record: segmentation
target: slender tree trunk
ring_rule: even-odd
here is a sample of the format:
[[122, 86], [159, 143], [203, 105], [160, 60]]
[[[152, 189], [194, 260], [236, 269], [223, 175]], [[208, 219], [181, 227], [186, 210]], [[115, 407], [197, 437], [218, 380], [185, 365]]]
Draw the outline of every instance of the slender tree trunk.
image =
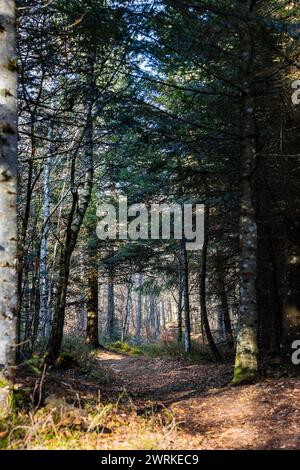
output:
[[185, 241], [183, 238], [180, 244], [180, 256], [181, 270], [183, 297], [184, 316], [185, 324], [184, 338], [185, 340], [185, 352], [190, 354], [191, 350], [191, 337], [190, 316], [190, 312], [189, 289], [189, 274], [187, 254]]
[[201, 318], [201, 322], [204, 328], [205, 334], [210, 348], [213, 354], [217, 360], [222, 360], [222, 357], [214, 341], [210, 328], [207, 311], [206, 298], [206, 283], [207, 265], [207, 261], [208, 241], [209, 243], [208, 234], [209, 210], [209, 206], [205, 206], [205, 228], [204, 241], [202, 249], [202, 258], [200, 280], [200, 296]]
[[72, 254], [74, 250], [82, 223], [91, 198], [93, 183], [94, 168], [93, 159], [93, 115], [92, 115], [94, 100], [94, 68], [95, 54], [92, 49], [88, 56], [87, 79], [88, 83], [87, 110], [87, 118], [85, 132], [85, 162], [86, 168], [84, 185], [81, 195], [78, 194], [78, 187], [75, 186], [75, 172], [76, 156], [74, 156], [71, 167], [71, 182], [73, 199], [66, 232], [66, 238], [65, 243], [61, 251], [59, 266], [59, 272], [55, 304], [54, 307], [52, 329], [48, 345], [46, 357], [48, 361], [52, 362], [56, 360], [60, 351], [63, 337], [63, 332], [65, 316], [66, 300], [70, 271], [70, 262]]
[[113, 274], [111, 269], [110, 269], [107, 288], [108, 290], [107, 311], [107, 334], [109, 341], [113, 341], [115, 333], [115, 308], [114, 291], [114, 287]]
[[182, 280], [181, 263], [179, 263], [179, 278], [178, 282], [179, 286], [178, 291], [178, 315], [177, 334], [177, 339], [179, 344], [181, 344], [182, 340], [182, 313], [183, 289]]
[[160, 303], [159, 303], [156, 298], [156, 309], [155, 313], [156, 313], [155, 317], [156, 321], [156, 337], [158, 337], [160, 336], [161, 326], [161, 318]]
[[[40, 260], [40, 318], [42, 335], [47, 338], [49, 337], [51, 330], [51, 315], [49, 311], [49, 303], [48, 305], [49, 296], [48, 287], [49, 289], [47, 254], [47, 244], [50, 225], [49, 217], [50, 215], [51, 193], [50, 188], [50, 178], [51, 174], [54, 145], [54, 127], [51, 121], [48, 133], [49, 146], [48, 146], [47, 157], [44, 162], [43, 175], [43, 183], [44, 199], [43, 214], [44, 224], [41, 237]], [[53, 97], [55, 91], [55, 82], [52, 80], [50, 91]], [[51, 102], [51, 114], [54, 114], [54, 100], [52, 97]]]
[[151, 337], [152, 339], [156, 339], [157, 337], [157, 331], [156, 312], [156, 299], [154, 295], [152, 294], [150, 294], [149, 299], [149, 317], [150, 325]]
[[166, 326], [165, 311], [165, 302], [163, 298], [161, 301], [161, 306], [162, 322], [162, 326], [164, 331], [166, 330]]
[[[257, 251], [257, 230], [254, 199], [253, 201], [252, 175], [255, 170], [256, 160], [256, 136], [255, 113], [255, 103], [251, 84], [253, 52], [252, 47], [253, 34], [249, 28], [253, 27], [245, 21], [245, 29], [241, 41], [241, 81], [240, 85], [243, 89], [241, 115], [241, 139], [240, 162], [240, 256], [240, 289], [239, 324], [233, 382], [234, 384], [247, 383], [256, 381], [258, 376], [257, 343], [257, 318], [256, 295]], [[252, 2], [245, 2], [245, 7], [251, 8]]]
[[141, 337], [142, 323], [142, 293], [143, 277], [141, 273], [138, 276], [138, 296], [137, 303], [136, 322], [136, 338], [139, 340]]
[[217, 263], [217, 282], [218, 294], [220, 298], [221, 304], [221, 310], [222, 318], [224, 323], [226, 339], [227, 346], [231, 351], [234, 347], [234, 339], [232, 331], [228, 302], [225, 284], [224, 273], [224, 266], [222, 257], [219, 253]]
[[132, 273], [130, 276], [128, 285], [127, 290], [126, 303], [125, 314], [122, 327], [122, 331], [121, 340], [125, 341], [128, 334], [129, 327], [131, 314], [132, 302], [132, 298], [133, 278], [134, 280]]
[[15, 2], [11, 0], [0, 0], [0, 19], [1, 23], [0, 34], [0, 124], [1, 128], [0, 137], [0, 417], [5, 416], [9, 411], [9, 397], [12, 386], [14, 373], [16, 345], [17, 286], [16, 260], [17, 256], [17, 210], [16, 206], [17, 184], [17, 109], [16, 105], [17, 97], [16, 49], [15, 32]]
[[98, 263], [96, 258], [95, 260], [95, 250], [91, 247], [89, 247], [88, 252], [88, 260], [89, 264], [88, 268], [87, 281], [88, 286], [87, 289], [87, 328], [86, 343], [95, 348], [101, 347], [99, 340], [99, 320], [98, 316], [99, 308], [98, 302], [99, 294], [98, 285], [99, 287], [98, 272]]

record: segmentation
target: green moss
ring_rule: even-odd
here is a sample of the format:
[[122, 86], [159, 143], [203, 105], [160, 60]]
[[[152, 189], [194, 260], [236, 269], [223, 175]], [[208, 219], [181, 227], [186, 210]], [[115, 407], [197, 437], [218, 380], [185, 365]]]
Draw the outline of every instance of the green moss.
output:
[[9, 381], [8, 383], [7, 379], [4, 378], [3, 375], [0, 375], [0, 388], [4, 388], [9, 386]]
[[29, 388], [22, 388], [24, 389], [15, 390], [12, 394], [12, 400], [11, 402], [12, 410], [16, 412], [20, 410], [27, 411], [29, 410], [32, 404], [31, 397], [31, 389]]
[[139, 349], [128, 344], [128, 343], [120, 341], [116, 341], [116, 342], [110, 344], [109, 347], [112, 350], [121, 353], [131, 355], [143, 355], [143, 352]]
[[234, 370], [234, 377], [233, 375], [232, 385], [236, 386], [240, 385], [244, 385], [256, 383], [260, 378], [259, 373], [256, 371], [252, 369], [240, 367], [241, 366], [236, 366]]

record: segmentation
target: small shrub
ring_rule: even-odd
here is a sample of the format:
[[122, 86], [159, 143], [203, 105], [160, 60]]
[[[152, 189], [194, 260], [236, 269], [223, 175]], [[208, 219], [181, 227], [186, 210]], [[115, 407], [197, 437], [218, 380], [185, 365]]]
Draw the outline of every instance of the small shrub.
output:
[[65, 370], [80, 366], [79, 365], [76, 359], [74, 354], [70, 352], [61, 352], [55, 363], [56, 368], [60, 370]]
[[94, 382], [100, 383], [104, 385], [111, 383], [112, 379], [110, 372], [101, 366], [101, 362], [97, 357], [97, 351], [90, 348], [90, 346], [75, 338], [70, 337], [66, 337], [64, 340], [62, 349], [64, 349], [60, 356], [66, 357], [74, 361], [79, 370], [79, 372], [85, 374], [87, 380]]

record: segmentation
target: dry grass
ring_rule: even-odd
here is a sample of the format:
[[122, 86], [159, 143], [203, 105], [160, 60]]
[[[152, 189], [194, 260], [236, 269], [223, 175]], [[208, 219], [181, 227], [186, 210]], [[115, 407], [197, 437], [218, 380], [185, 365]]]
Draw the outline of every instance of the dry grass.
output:
[[0, 446], [1, 450], [15, 450], [19, 449], [28, 450], [52, 450], [57, 449], [61, 450], [90, 449], [166, 449], [170, 447], [176, 431], [176, 424], [173, 416], [169, 411], [165, 410], [158, 414], [153, 413], [138, 417], [137, 411], [129, 399], [126, 405], [120, 403], [126, 398], [122, 396], [116, 403], [105, 404], [100, 401], [82, 403], [78, 406], [71, 405], [59, 399], [41, 408], [35, 413], [18, 411], [9, 423], [1, 423]]

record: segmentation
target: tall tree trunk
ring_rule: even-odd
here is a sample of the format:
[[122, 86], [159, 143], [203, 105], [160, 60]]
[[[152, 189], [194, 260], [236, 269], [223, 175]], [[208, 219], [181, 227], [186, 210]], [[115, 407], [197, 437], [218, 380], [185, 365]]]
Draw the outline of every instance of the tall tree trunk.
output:
[[134, 282], [134, 277], [131, 273], [130, 276], [127, 289], [126, 303], [125, 314], [122, 327], [121, 341], [125, 341], [128, 335], [129, 326], [130, 322], [132, 305], [132, 290]]
[[113, 341], [115, 333], [115, 310], [114, 289], [114, 283], [112, 270], [110, 267], [109, 272], [108, 283], [107, 290], [108, 288], [107, 295], [108, 293], [107, 304], [107, 334], [109, 341]]
[[139, 340], [141, 338], [142, 324], [142, 293], [143, 277], [141, 273], [139, 273], [138, 278], [138, 296], [137, 303], [136, 322], [136, 338]]
[[226, 341], [228, 347], [231, 351], [234, 347], [234, 339], [232, 331], [227, 295], [225, 284], [224, 264], [223, 259], [221, 254], [217, 254], [217, 274], [216, 272], [217, 279], [217, 284], [218, 294], [220, 298], [221, 304], [221, 312], [224, 324], [225, 329]]
[[210, 348], [213, 354], [217, 360], [222, 360], [222, 357], [215, 343], [211, 332], [209, 323], [208, 318], [206, 300], [206, 284], [207, 262], [207, 256], [209, 237], [208, 239], [209, 206], [205, 206], [205, 227], [204, 240], [202, 250], [202, 258], [200, 280], [200, 296], [201, 318], [201, 322], [204, 328], [204, 331]]
[[299, 214], [299, 209], [295, 208], [293, 219], [288, 221], [287, 234], [287, 238], [285, 250], [285, 292], [283, 306], [283, 351], [286, 360], [290, 361], [290, 357], [293, 350], [293, 343], [300, 340], [300, 257], [300, 214], [297, 218], [297, 210]]
[[162, 326], [164, 331], [166, 330], [166, 326], [165, 309], [165, 302], [163, 298], [161, 301], [161, 308], [162, 322]]
[[156, 300], [154, 295], [150, 293], [149, 298], [149, 319], [150, 325], [151, 337], [152, 339], [156, 339], [157, 337], [157, 333], [156, 314]]
[[95, 251], [93, 247], [89, 247], [88, 252], [88, 262], [89, 262], [87, 278], [87, 326], [86, 343], [95, 348], [101, 347], [99, 340], [99, 308], [98, 301], [99, 293], [98, 266], [97, 259], [95, 259]]
[[181, 268], [181, 263], [179, 263], [179, 267], [178, 292], [178, 307], [177, 305], [178, 310], [178, 314], [177, 333], [177, 340], [180, 345], [182, 342], [182, 321], [183, 293], [182, 273]]
[[185, 327], [184, 335], [185, 343], [185, 352], [190, 354], [191, 350], [191, 339], [190, 316], [190, 312], [189, 289], [189, 272], [186, 245], [184, 237], [180, 243], [180, 252], [181, 274], [182, 278], [183, 300], [184, 313]]
[[6, 415], [9, 411], [9, 396], [13, 381], [15, 361], [16, 339], [17, 289], [17, 273], [16, 269], [17, 247], [17, 210], [16, 206], [17, 184], [17, 109], [16, 105], [17, 95], [17, 78], [15, 28], [15, 2], [11, 0], [0, 0], [0, 7], [0, 124], [0, 251], [0, 416]]
[[[50, 181], [54, 144], [54, 126], [51, 121], [48, 133], [48, 137], [49, 143], [47, 153], [47, 157], [44, 162], [43, 175], [43, 185], [44, 197], [43, 214], [44, 224], [41, 237], [40, 260], [40, 313], [41, 331], [43, 336], [47, 338], [49, 337], [51, 330], [51, 316], [48, 303], [49, 298], [49, 294], [48, 290], [49, 286], [48, 277], [47, 248], [47, 244], [50, 225], [49, 217], [50, 215], [51, 193], [50, 188]], [[51, 103], [51, 116], [53, 117], [55, 102], [53, 97], [55, 92], [55, 83], [53, 80], [50, 87], [50, 92], [52, 96]]]
[[[254, 200], [253, 200], [252, 177], [256, 163], [256, 142], [255, 103], [251, 81], [253, 62], [253, 48], [252, 44], [253, 34], [251, 30], [252, 25], [245, 21], [245, 28], [241, 40], [241, 81], [240, 85], [243, 89], [241, 115], [241, 138], [240, 161], [240, 228], [239, 232], [240, 246], [240, 289], [239, 324], [233, 382], [235, 384], [256, 382], [258, 375], [257, 320], [256, 293], [257, 258], [257, 229]], [[244, 2], [245, 16], [251, 8], [252, 2]]]
[[85, 178], [82, 192], [79, 197], [78, 188], [75, 184], [75, 175], [76, 155], [74, 156], [71, 167], [71, 181], [73, 201], [68, 220], [65, 243], [61, 251], [59, 266], [59, 271], [56, 296], [53, 315], [52, 329], [48, 345], [46, 356], [48, 361], [52, 362], [56, 360], [60, 351], [63, 337], [63, 332], [65, 316], [66, 300], [70, 271], [70, 263], [72, 254], [74, 250], [82, 223], [91, 198], [93, 183], [94, 168], [93, 159], [93, 119], [94, 89], [94, 71], [95, 53], [92, 49], [88, 55], [87, 74], [87, 117], [85, 129], [85, 163], [86, 167]]

